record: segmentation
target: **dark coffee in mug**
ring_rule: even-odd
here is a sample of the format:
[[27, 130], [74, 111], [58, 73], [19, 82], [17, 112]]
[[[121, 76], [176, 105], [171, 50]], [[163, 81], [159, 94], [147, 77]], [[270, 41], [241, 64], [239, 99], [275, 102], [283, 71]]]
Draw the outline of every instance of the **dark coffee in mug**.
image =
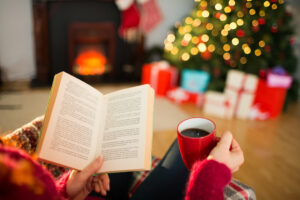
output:
[[208, 131], [197, 128], [188, 128], [190, 129], [186, 129], [181, 132], [181, 134], [186, 136], [189, 137], [195, 137], [195, 138], [199, 137], [203, 137], [209, 134], [209, 132]]

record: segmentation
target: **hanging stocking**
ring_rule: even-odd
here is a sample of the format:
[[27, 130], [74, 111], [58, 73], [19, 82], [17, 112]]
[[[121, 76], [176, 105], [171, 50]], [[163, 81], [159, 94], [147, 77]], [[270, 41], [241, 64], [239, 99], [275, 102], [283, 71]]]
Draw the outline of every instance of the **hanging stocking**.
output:
[[156, 0], [139, 0], [139, 2], [141, 6], [141, 17], [140, 28], [143, 33], [146, 34], [148, 33], [160, 23], [162, 19], [162, 15], [158, 6], [156, 2]]
[[120, 36], [129, 41], [133, 41], [136, 36], [136, 32], [137, 33], [140, 21], [140, 16], [139, 11], [137, 5], [134, 1], [135, 0], [117, 0], [116, 3], [118, 7], [121, 11], [121, 24], [119, 30], [119, 32]]

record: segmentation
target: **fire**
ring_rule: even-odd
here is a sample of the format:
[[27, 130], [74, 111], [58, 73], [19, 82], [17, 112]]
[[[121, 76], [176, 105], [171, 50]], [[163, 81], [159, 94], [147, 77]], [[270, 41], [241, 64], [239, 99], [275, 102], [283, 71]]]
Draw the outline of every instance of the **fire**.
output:
[[104, 73], [105, 71], [106, 58], [105, 57], [102, 53], [96, 50], [87, 50], [83, 52], [79, 54], [80, 55], [76, 58], [75, 63], [76, 68], [75, 69], [78, 74], [83, 75], [100, 75]]

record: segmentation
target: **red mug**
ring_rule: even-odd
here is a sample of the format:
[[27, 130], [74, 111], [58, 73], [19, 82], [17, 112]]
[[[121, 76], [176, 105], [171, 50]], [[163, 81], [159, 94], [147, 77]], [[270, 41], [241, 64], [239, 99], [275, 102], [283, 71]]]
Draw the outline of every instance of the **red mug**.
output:
[[[184, 162], [187, 168], [191, 169], [194, 162], [198, 160], [202, 160], [206, 158], [217, 143], [219, 139], [216, 136], [216, 126], [214, 122], [208, 119], [204, 118], [196, 117], [198, 118], [190, 118], [182, 121], [178, 124], [177, 129], [177, 133], [179, 146], [181, 155]], [[190, 137], [182, 134], [182, 131], [189, 129], [194, 129], [192, 128], [199, 129], [203, 130], [209, 133], [205, 136], [195, 137]]]

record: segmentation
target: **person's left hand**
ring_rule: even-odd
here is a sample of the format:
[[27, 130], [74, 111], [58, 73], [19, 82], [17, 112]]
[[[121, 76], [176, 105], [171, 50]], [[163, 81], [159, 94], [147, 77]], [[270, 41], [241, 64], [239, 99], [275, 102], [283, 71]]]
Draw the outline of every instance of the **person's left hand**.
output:
[[107, 174], [102, 174], [95, 176], [91, 176], [95, 173], [101, 168], [103, 161], [101, 157], [99, 157], [96, 159], [84, 169], [80, 172], [79, 172], [75, 170], [72, 171], [67, 182], [66, 189], [68, 195], [69, 195], [70, 199], [77, 199], [75, 200], [85, 199], [89, 193], [93, 190], [100, 193], [105, 196], [108, 190], [110, 189], [109, 184], [109, 178]]

